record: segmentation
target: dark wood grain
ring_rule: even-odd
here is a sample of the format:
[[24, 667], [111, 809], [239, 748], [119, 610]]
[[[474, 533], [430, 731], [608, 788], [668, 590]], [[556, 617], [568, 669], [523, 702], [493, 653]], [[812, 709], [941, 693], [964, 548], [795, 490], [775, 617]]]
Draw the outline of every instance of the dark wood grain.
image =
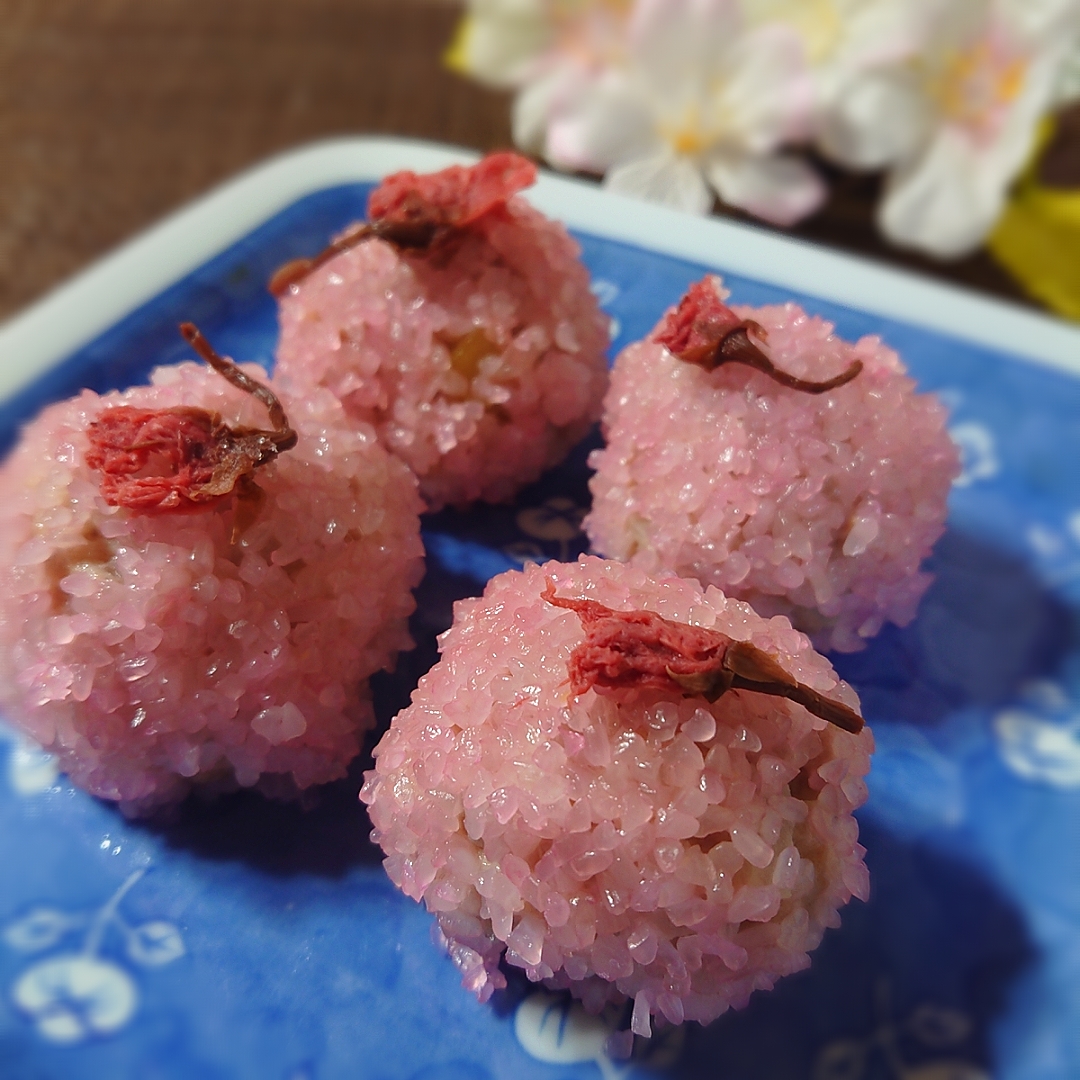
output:
[[324, 136], [378, 132], [416, 136], [483, 148], [510, 145], [508, 100], [447, 73], [439, 62], [458, 13], [451, 5], [421, 0], [0, 0], [0, 315], [11, 312], [142, 227], [236, 171], [282, 149]]
[[[509, 96], [482, 89], [443, 70], [441, 58], [460, 8], [438, 0], [0, 0], [0, 316], [9, 314], [139, 229], [235, 172], [277, 151], [323, 136], [380, 132], [415, 136], [485, 149], [509, 145]], [[874, 179], [836, 177], [830, 204], [794, 234], [1007, 296], [1020, 296], [1012, 282], [984, 255], [945, 265], [895, 252], [873, 230]]]

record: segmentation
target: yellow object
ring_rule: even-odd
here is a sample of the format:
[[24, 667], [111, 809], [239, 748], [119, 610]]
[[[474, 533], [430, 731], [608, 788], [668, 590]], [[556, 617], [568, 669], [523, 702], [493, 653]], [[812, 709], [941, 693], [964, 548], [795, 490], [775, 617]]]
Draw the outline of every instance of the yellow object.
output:
[[[1016, 279], [1031, 296], [1045, 303], [1053, 310], [1071, 319], [1080, 320], [1080, 189], [1051, 188], [1040, 184], [1032, 167], [1020, 182], [988, 240], [988, 248], [997, 261]], [[1039, 149], [1047, 145], [1051, 128], [1045, 127], [1039, 140]]]
[[1022, 59], [1014, 57], [990, 40], [981, 40], [967, 50], [953, 51], [948, 55], [942, 68], [930, 78], [928, 88], [944, 114], [955, 123], [973, 129], [984, 129], [993, 124], [1002, 111], [1009, 106], [1025, 86], [1028, 68]]
[[449, 70], [461, 75], [471, 75], [469, 60], [470, 54], [470, 39], [474, 29], [474, 19], [469, 15], [464, 15], [459, 21], [450, 43], [443, 56], [444, 63]]
[[1024, 183], [1007, 207], [987, 242], [991, 253], [1020, 283], [1031, 295], [1066, 317], [1080, 321], [1080, 190], [1047, 189], [1035, 183]]

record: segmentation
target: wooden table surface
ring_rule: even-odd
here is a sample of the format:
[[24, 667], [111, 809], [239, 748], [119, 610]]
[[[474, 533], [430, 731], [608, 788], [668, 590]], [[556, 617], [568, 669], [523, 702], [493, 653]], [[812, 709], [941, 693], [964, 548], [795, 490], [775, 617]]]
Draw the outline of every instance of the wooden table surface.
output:
[[[461, 9], [449, 0], [0, 0], [0, 317], [8, 315], [141, 228], [237, 171], [277, 151], [325, 136], [379, 132], [415, 136], [483, 149], [509, 146], [509, 96], [485, 90], [443, 70], [440, 59]], [[838, 177], [830, 203], [794, 234], [1018, 299], [1018, 288], [983, 253], [948, 265], [898, 253], [881, 243], [872, 225], [876, 180]]]

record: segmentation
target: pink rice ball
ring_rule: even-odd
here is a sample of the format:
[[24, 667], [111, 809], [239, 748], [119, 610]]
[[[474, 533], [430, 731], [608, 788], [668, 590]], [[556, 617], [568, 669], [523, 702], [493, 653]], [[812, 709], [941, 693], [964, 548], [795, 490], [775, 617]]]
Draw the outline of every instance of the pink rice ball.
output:
[[591, 1009], [632, 998], [634, 1033], [649, 1035], [652, 1015], [670, 1023], [707, 1022], [809, 963], [809, 955], [851, 897], [868, 898], [868, 878], [853, 812], [864, 800], [873, 740], [868, 728], [851, 735], [781, 698], [731, 690], [714, 701], [648, 688], [571, 694], [568, 666], [583, 637], [581, 618], [543, 598], [550, 581], [560, 597], [589, 598], [618, 611], [648, 609], [671, 621], [721, 632], [766, 651], [803, 684], [856, 709], [858, 697], [783, 616], [767, 620], [715, 588], [672, 576], [652, 577], [636, 566], [582, 556], [575, 565], [552, 562], [492, 578], [481, 598], [458, 602], [453, 625], [440, 639], [441, 656], [375, 750], [375, 766], [362, 789], [391, 880], [434, 914], [465, 985], [483, 1000], [505, 983], [500, 958], [552, 988], [568, 988]]
[[[513, 192], [536, 177], [534, 167], [514, 154], [490, 156], [472, 169], [456, 168], [427, 176], [396, 174], [371, 196], [373, 218], [391, 194], [444, 216], [455, 194], [464, 207], [478, 187], [487, 186], [481, 212], [427, 250], [405, 249], [379, 238], [365, 239], [318, 266], [281, 296], [277, 376], [295, 388], [326, 387], [340, 398], [350, 416], [375, 428], [382, 443], [416, 472], [428, 508], [506, 500], [564, 457], [598, 419], [607, 376], [608, 321], [599, 308], [577, 245], [561, 224], [547, 218]], [[496, 199], [489, 189], [499, 182], [507, 189]]]
[[[57, 757], [75, 784], [138, 813], [181, 798], [193, 785], [261, 787], [283, 795], [343, 776], [373, 720], [365, 679], [412, 645], [406, 626], [423, 566], [416, 478], [379, 445], [371, 428], [352, 422], [329, 391], [283, 401], [298, 444], [258, 470], [255, 480], [266, 496], [253, 521], [233, 543], [235, 495], [198, 510], [150, 513], [108, 504], [102, 493], [102, 473], [87, 463], [89, 425], [115, 405], [155, 410], [189, 405], [219, 413], [228, 423], [266, 428], [267, 409], [207, 367], [188, 363], [154, 370], [151, 385], [100, 396], [90, 391], [48, 408], [28, 428], [0, 473], [0, 702], [5, 716]], [[256, 379], [266, 379], [260, 368], [245, 367]]]
[[707, 286], [733, 321], [751, 320], [766, 331], [754, 344], [782, 371], [807, 380], [830, 380], [860, 360], [863, 370], [847, 384], [818, 395], [791, 389], [740, 363], [725, 363], [713, 370], [681, 360], [656, 340], [671, 328], [678, 311], [672, 308], [649, 337], [626, 348], [616, 360], [604, 406], [605, 447], [593, 453], [592, 508], [584, 526], [597, 553], [637, 564], [652, 573], [664, 567], [749, 601], [762, 614], [785, 614], [822, 649], [849, 652], [863, 648], [887, 620], [903, 627], [912, 620], [932, 577], [919, 568], [944, 530], [950, 484], [959, 471], [959, 454], [946, 431], [947, 410], [933, 394], [918, 394], [897, 354], [872, 335], [851, 344], [834, 335], [833, 325], [791, 303], [760, 308], [722, 306], [728, 294], [718, 277], [709, 277], [688, 294]]

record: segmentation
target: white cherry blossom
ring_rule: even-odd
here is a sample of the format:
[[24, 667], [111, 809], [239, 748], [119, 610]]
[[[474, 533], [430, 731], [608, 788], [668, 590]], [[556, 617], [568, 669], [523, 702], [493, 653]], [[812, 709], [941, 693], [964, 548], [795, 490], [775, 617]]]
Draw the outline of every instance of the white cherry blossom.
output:
[[778, 223], [792, 223], [817, 207], [824, 193], [820, 180], [800, 159], [777, 152], [784, 144], [807, 136], [813, 108], [813, 90], [799, 33], [778, 22], [747, 28], [736, 0], [637, 0], [628, 23], [625, 61], [609, 65], [551, 106], [543, 153], [557, 167], [603, 172], [608, 188], [702, 214], [711, 207], [713, 189], [727, 202]]
[[576, 94], [602, 69], [623, 59], [626, 24], [632, 0], [470, 0], [468, 11], [448, 54], [449, 65], [485, 84], [500, 88], [520, 88], [513, 107], [512, 125], [515, 144], [528, 152], [541, 153], [549, 117]]
[[824, 155], [849, 168], [890, 170], [878, 222], [890, 240], [944, 257], [961, 255], [979, 245], [1000, 214], [1009, 184], [1028, 158], [1039, 119], [1056, 103], [1076, 97], [1080, 66], [1080, 0], [470, 0], [468, 17], [450, 55], [455, 67], [491, 85], [518, 87], [512, 125], [516, 144], [561, 168], [603, 173], [608, 188], [700, 213], [709, 211], [716, 191], [725, 201], [778, 224], [791, 224], [817, 207], [824, 195], [823, 183], [802, 159], [784, 148], [813, 141]]
[[779, 21], [795, 29], [802, 37], [810, 66], [830, 81], [842, 76], [845, 72], [879, 66], [907, 58], [922, 48], [928, 26], [927, 15], [940, 0], [742, 0], [742, 8], [751, 26]]
[[918, 53], [903, 62], [868, 68], [848, 80], [822, 135], [823, 148], [843, 164], [855, 167], [892, 167], [879, 213], [879, 226], [892, 241], [943, 257], [961, 256], [978, 246], [1001, 213], [1008, 187], [1031, 153], [1037, 124], [1054, 99], [1060, 69], [1080, 32], [1080, 4], [1075, 0], [911, 0], [924, 24], [925, 43]]
[[487, 85], [501, 88], [518, 86], [529, 77], [538, 59], [552, 43], [554, 29], [548, 0], [470, 0], [467, 13], [448, 52], [448, 59], [451, 66]]
[[[802, 38], [814, 85], [816, 141], [826, 155], [855, 168], [877, 168], [894, 160], [897, 148], [896, 132], [905, 130], [905, 96], [895, 94], [891, 78], [866, 78], [882, 72], [892, 75], [898, 65], [923, 51], [940, 0], [742, 0], [744, 10], [752, 25], [778, 21], [795, 29]], [[889, 116], [889, 123], [880, 123], [881, 114]]]
[[515, 99], [512, 118], [513, 138], [518, 147], [534, 153], [543, 153], [548, 125], [552, 117], [581, 94], [607, 69], [623, 65], [626, 60], [627, 28], [632, 0], [548, 0], [550, 11], [551, 45], [535, 62], [532, 75]]

